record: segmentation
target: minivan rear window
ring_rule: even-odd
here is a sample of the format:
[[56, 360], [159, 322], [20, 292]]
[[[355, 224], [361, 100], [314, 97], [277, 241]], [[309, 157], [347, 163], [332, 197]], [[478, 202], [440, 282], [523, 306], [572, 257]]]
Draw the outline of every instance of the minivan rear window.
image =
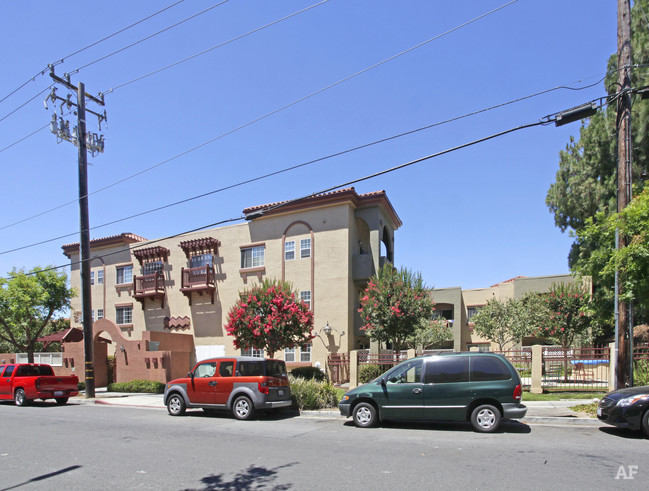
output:
[[464, 356], [460, 357], [450, 356], [443, 356], [438, 358], [434, 358], [430, 360], [426, 364], [424, 379], [424, 383], [444, 383], [469, 382], [469, 358]]
[[472, 357], [471, 362], [471, 381], [482, 381], [503, 380], [507, 380], [512, 377], [510, 371], [501, 360], [493, 357]]

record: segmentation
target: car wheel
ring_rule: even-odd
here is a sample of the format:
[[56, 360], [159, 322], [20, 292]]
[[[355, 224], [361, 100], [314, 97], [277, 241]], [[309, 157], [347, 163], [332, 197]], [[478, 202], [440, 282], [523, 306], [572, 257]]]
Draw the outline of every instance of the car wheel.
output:
[[647, 409], [644, 414], [642, 418], [642, 428], [645, 434], [645, 435], [649, 437], [649, 409]]
[[167, 408], [170, 415], [175, 416], [180, 416], [185, 413], [186, 407], [184, 400], [181, 395], [177, 394], [172, 394], [167, 401]]
[[485, 404], [479, 406], [474, 409], [471, 415], [471, 423], [476, 431], [488, 433], [496, 431], [500, 425], [502, 417], [500, 412], [495, 406]]
[[353, 413], [353, 421], [357, 427], [366, 428], [371, 427], [376, 425], [377, 421], [377, 411], [375, 407], [370, 403], [362, 402], [355, 406]]
[[236, 419], [243, 420], [247, 420], [251, 418], [254, 412], [254, 408], [250, 399], [246, 396], [240, 396], [235, 399], [232, 407], [233, 413]]
[[26, 395], [23, 389], [17, 389], [15, 393], [15, 404], [18, 406], [23, 406], [28, 405], [29, 401], [26, 397]]
[[64, 405], [68, 402], [69, 398], [67, 397], [61, 397], [63, 398], [58, 398], [54, 399], [56, 400], [57, 405]]

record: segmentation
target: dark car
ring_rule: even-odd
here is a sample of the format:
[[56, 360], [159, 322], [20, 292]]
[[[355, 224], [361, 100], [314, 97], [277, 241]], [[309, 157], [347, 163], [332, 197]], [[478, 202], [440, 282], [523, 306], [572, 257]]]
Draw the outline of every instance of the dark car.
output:
[[503, 419], [519, 419], [525, 416], [527, 408], [521, 404], [522, 390], [519, 374], [509, 361], [500, 355], [489, 353], [464, 352], [414, 358], [401, 363], [374, 380], [345, 393], [339, 405], [342, 416], [352, 416], [357, 427], [371, 427], [384, 420], [427, 420], [470, 421], [478, 432], [492, 432], [497, 430]]
[[249, 357], [224, 357], [200, 361], [186, 377], [167, 382], [163, 399], [170, 415], [175, 416], [182, 415], [187, 408], [202, 408], [207, 411], [230, 410], [237, 419], [243, 420], [250, 419], [256, 410], [268, 410], [286, 407], [292, 405], [292, 400], [285, 362], [281, 360], [265, 359]]
[[642, 430], [649, 437], [649, 386], [641, 386], [615, 390], [606, 394], [601, 400], [598, 405], [597, 412], [597, 416], [599, 420], [608, 424], [619, 427], [638, 431]]

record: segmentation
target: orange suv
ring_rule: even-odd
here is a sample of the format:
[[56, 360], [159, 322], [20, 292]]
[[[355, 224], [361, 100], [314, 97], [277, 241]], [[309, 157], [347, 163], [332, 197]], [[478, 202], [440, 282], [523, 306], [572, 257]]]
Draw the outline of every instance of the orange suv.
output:
[[292, 402], [285, 361], [250, 357], [222, 357], [199, 361], [185, 378], [173, 380], [167, 383], [164, 394], [164, 402], [171, 416], [183, 415], [187, 408], [201, 408], [207, 411], [223, 409], [232, 411], [235, 418], [242, 420], [250, 419], [256, 410], [268, 410], [290, 406]]

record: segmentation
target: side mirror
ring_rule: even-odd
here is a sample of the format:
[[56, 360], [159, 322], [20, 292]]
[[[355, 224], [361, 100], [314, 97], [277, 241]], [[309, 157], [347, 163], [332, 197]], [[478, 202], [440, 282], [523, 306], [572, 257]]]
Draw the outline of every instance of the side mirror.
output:
[[382, 386], [385, 386], [386, 384], [386, 378], [384, 377], [382, 378], [381, 378], [380, 382]]
[[192, 379], [194, 378], [194, 374], [191, 370], [189, 373], [188, 371], [187, 377]]

